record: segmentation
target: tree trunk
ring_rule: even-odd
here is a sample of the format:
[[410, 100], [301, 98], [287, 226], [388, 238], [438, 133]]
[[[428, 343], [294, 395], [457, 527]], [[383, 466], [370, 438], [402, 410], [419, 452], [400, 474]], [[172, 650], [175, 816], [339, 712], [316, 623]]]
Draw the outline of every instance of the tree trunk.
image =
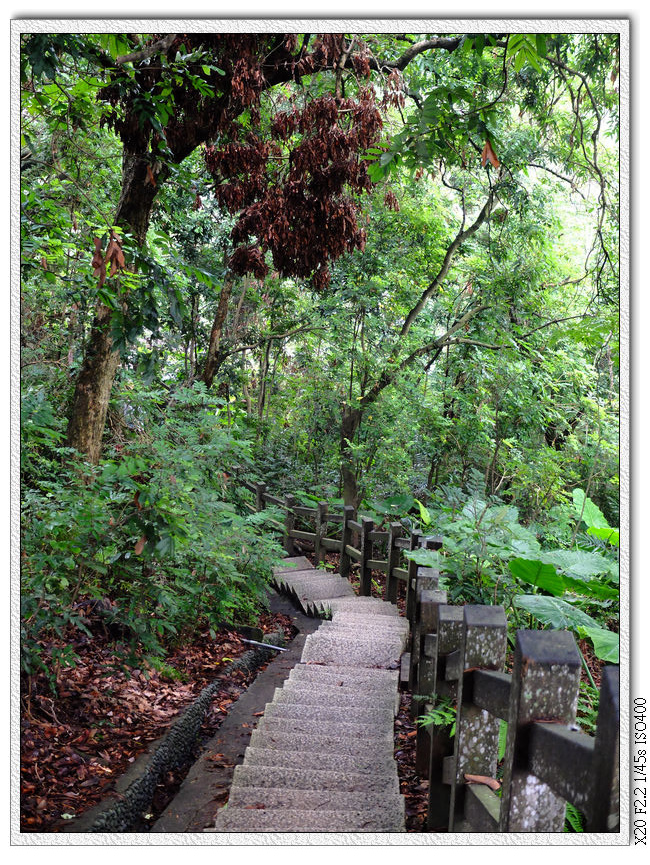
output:
[[[119, 365], [119, 352], [114, 350], [111, 328], [112, 311], [102, 303], [98, 303], [85, 350], [85, 354], [75, 387], [67, 433], [67, 444], [81, 453], [91, 464], [97, 464], [101, 455], [101, 444], [112, 387]], [[137, 245], [144, 246], [151, 210], [157, 189], [149, 180], [146, 169], [147, 164], [141, 155], [125, 151], [123, 158], [122, 190], [115, 220], [115, 225], [127, 228], [133, 235]]]
[[100, 458], [103, 433], [112, 386], [119, 364], [119, 352], [114, 350], [111, 329], [111, 310], [101, 303], [97, 309], [91, 330], [82, 366], [77, 378], [71, 414], [67, 431], [67, 444], [83, 454], [90, 463], [97, 464]]
[[223, 328], [227, 314], [229, 300], [233, 285], [232, 277], [228, 275], [225, 280], [220, 295], [218, 305], [210, 335], [209, 344], [203, 371], [202, 379], [208, 389], [212, 386], [216, 373], [224, 359], [219, 350]]
[[360, 426], [362, 418], [362, 413], [361, 409], [344, 406], [341, 427], [340, 452], [344, 505], [350, 505], [356, 509], [358, 506], [360, 497], [354, 462], [354, 457], [350, 445], [353, 441]]

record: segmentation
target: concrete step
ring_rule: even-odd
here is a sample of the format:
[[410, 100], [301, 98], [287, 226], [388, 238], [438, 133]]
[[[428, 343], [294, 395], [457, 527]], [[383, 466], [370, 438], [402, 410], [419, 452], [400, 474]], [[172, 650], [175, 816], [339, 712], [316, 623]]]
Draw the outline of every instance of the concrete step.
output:
[[297, 586], [316, 586], [324, 582], [331, 582], [334, 584], [344, 583], [354, 591], [350, 583], [337, 574], [331, 574], [326, 571], [299, 571], [292, 573], [287, 571], [274, 577], [275, 583], [284, 589], [292, 589]]
[[401, 794], [368, 792], [360, 796], [358, 792], [280, 788], [245, 786], [233, 786], [229, 794], [228, 807], [246, 807], [252, 810], [273, 810], [277, 809], [298, 810], [359, 810], [363, 808], [373, 810], [383, 806], [387, 812], [404, 821], [405, 801]]
[[366, 809], [362, 811], [344, 811], [270, 810], [229, 807], [222, 810], [217, 817], [215, 829], [210, 831], [235, 832], [255, 832], [320, 833], [333, 832], [338, 833], [361, 832], [405, 832], [404, 823], [396, 815], [388, 814], [380, 807], [373, 811]]
[[333, 753], [360, 757], [377, 756], [381, 759], [394, 756], [394, 743], [392, 737], [379, 740], [374, 739], [370, 741], [358, 738], [353, 738], [342, 736], [312, 736], [272, 730], [257, 729], [252, 732], [249, 745], [252, 748], [305, 751], [309, 750], [314, 753], [328, 754]]
[[287, 719], [287, 728], [293, 720], [304, 720], [325, 723], [345, 723], [351, 721], [356, 724], [368, 724], [367, 735], [372, 738], [376, 729], [387, 729], [392, 731], [394, 717], [392, 709], [377, 707], [371, 708], [357, 707], [343, 708], [303, 705], [299, 703], [268, 703], [265, 709], [264, 718]]
[[371, 614], [365, 615], [362, 608], [358, 613], [353, 610], [347, 611], [341, 610], [333, 613], [331, 621], [340, 624], [352, 626], [360, 626], [364, 623], [375, 624], [383, 624], [384, 627], [390, 627], [398, 630], [409, 631], [408, 619], [398, 616], [391, 616], [385, 617], [378, 622], [376, 620], [377, 617]]
[[[339, 574], [332, 572], [314, 569], [309, 570], [285, 571], [275, 576], [276, 580], [282, 581], [288, 584], [299, 583], [307, 583], [316, 582], [323, 579], [333, 579], [344, 580]], [[352, 585], [346, 579], [347, 585]]]
[[320, 630], [308, 636], [304, 647], [301, 661], [306, 662], [364, 667], [398, 668], [403, 648], [401, 640], [392, 640], [379, 644], [374, 641], [366, 641], [343, 639], [338, 636], [321, 634]]
[[383, 687], [384, 683], [391, 683], [396, 689], [399, 685], [399, 671], [393, 670], [351, 667], [346, 665], [328, 665], [305, 663], [299, 663], [290, 671], [289, 680], [305, 680], [311, 682], [317, 680], [324, 682], [330, 679], [334, 679], [338, 685], [352, 686], [357, 684], [374, 685]]
[[333, 599], [337, 598], [355, 600], [354, 589], [349, 583], [341, 579], [335, 581], [330, 576], [321, 581], [310, 584], [306, 584], [300, 583], [290, 586], [290, 591], [295, 594], [298, 599], [302, 601], [306, 601], [313, 606], [316, 601]]
[[356, 756], [345, 754], [314, 752], [307, 750], [300, 751], [259, 748], [249, 746], [246, 751], [243, 765], [295, 768], [312, 771], [329, 771], [349, 773], [368, 774], [387, 777], [397, 776], [397, 766], [392, 756], [381, 758], [376, 754], [372, 755]]
[[304, 556], [298, 556], [296, 557], [287, 557], [280, 563], [274, 567], [273, 572], [276, 573], [281, 573], [285, 571], [294, 571], [300, 569], [309, 569], [314, 568], [309, 559]]
[[373, 598], [356, 597], [352, 598], [345, 598], [319, 599], [317, 607], [323, 612], [332, 613], [339, 611], [354, 611], [379, 615], [394, 616], [398, 616], [398, 610], [395, 605]]
[[287, 767], [281, 768], [265, 766], [250, 766], [241, 764], [235, 767], [233, 775], [233, 786], [276, 787], [283, 787], [302, 790], [337, 790], [360, 793], [399, 793], [399, 784], [396, 772], [394, 776], [378, 776], [366, 774], [329, 771], [313, 771]]
[[378, 645], [395, 646], [397, 651], [402, 652], [407, 642], [407, 635], [401, 630], [384, 629], [381, 624], [375, 627], [356, 628], [331, 622], [324, 622], [318, 629], [318, 635], [334, 639], [340, 639], [364, 643], [371, 643]]
[[[256, 729], [260, 731], [301, 735], [329, 737], [345, 737], [352, 741], [361, 740], [366, 742], [370, 740], [368, 724], [357, 722], [350, 718], [344, 722], [336, 720], [322, 718], [318, 720], [303, 718], [288, 718], [280, 716], [270, 717], [266, 715], [260, 719]], [[395, 739], [392, 727], [373, 731], [371, 740], [376, 742], [388, 741], [392, 743]]]
[[325, 620], [320, 627], [336, 627], [351, 632], [368, 633], [388, 633], [408, 637], [409, 631], [408, 624], [405, 619], [391, 616], [378, 616], [373, 614], [366, 616], [356, 616], [352, 619], [344, 619], [341, 613], [335, 613], [331, 620]]
[[399, 709], [399, 692], [390, 684], [385, 691], [374, 686], [367, 690], [360, 684], [355, 687], [329, 686], [325, 683], [305, 683], [286, 681], [281, 689], [277, 689], [273, 699], [273, 703], [292, 702], [299, 702], [305, 705], [318, 705], [348, 707], [371, 707], [375, 706], [389, 707], [396, 715]]

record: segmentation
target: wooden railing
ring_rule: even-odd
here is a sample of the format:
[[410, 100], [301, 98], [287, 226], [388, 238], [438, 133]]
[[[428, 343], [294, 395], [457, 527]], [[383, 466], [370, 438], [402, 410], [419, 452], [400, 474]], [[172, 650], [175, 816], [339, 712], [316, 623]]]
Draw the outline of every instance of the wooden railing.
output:
[[[407, 533], [399, 522], [379, 529], [369, 517], [357, 516], [352, 507], [331, 513], [326, 502], [305, 508], [291, 494], [281, 499], [268, 493], [264, 484], [242, 483], [255, 494], [258, 511], [271, 504], [285, 511], [283, 546], [288, 555], [295, 554], [295, 541], [313, 544], [316, 566], [326, 550], [339, 553], [339, 573], [349, 579], [353, 562], [358, 566], [359, 594], [370, 596], [373, 572], [384, 576], [383, 598], [396, 603], [400, 584], [410, 627], [410, 651], [404, 654], [401, 681], [411, 693], [412, 718], [420, 719], [444, 699], [455, 708], [455, 734], [451, 738], [448, 727], [418, 724], [416, 766], [418, 774], [429, 781], [428, 831], [462, 832], [563, 832], [566, 802], [570, 802], [585, 816], [587, 832], [619, 831], [619, 695], [618, 666], [603, 669], [596, 737], [584, 734], [575, 725], [581, 666], [581, 657], [573, 635], [567, 631], [517, 631], [511, 674], [505, 672], [508, 645], [506, 616], [502, 606], [449, 606], [446, 592], [440, 589], [438, 571], [418, 565], [403, 554], [421, 547], [439, 549], [443, 539], [414, 530]], [[498, 765], [500, 725], [507, 722], [506, 754]]]
[[[507, 620], [502, 606], [451, 606], [429, 577], [429, 587], [419, 589], [410, 668], [416, 668], [413, 706], [416, 716], [433, 708], [437, 699], [445, 698], [456, 706], [455, 733], [452, 739], [447, 728], [419, 726], [416, 761], [417, 773], [429, 780], [429, 805], [427, 823], [429, 831], [498, 832], [563, 832], [566, 802], [570, 802], [586, 817], [586, 832], [619, 831], [619, 693], [618, 666], [603, 669], [596, 737], [581, 732], [575, 724], [582, 661], [573, 635], [567, 631], [517, 631], [511, 674], [504, 672], [507, 652]], [[506, 746], [502, 766], [498, 765], [500, 722], [507, 722]], [[498, 768], [502, 779], [498, 793], [495, 788]]]

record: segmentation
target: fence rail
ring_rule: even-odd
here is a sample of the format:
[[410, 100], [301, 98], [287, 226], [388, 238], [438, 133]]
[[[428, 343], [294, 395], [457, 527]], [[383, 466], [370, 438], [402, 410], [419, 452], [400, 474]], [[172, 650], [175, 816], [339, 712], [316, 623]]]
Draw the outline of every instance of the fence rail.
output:
[[[289, 494], [283, 499], [267, 494], [265, 484], [242, 484], [255, 494], [258, 511], [270, 504], [285, 510], [284, 550], [294, 555], [296, 540], [312, 543], [317, 566], [323, 551], [339, 552], [339, 573], [348, 579], [353, 566], [358, 571], [360, 595], [371, 595], [372, 572], [385, 576], [384, 599], [396, 603], [401, 585], [410, 627], [410, 651], [403, 657], [402, 686], [411, 692], [411, 716], [419, 720], [444, 700], [455, 707], [455, 736], [449, 736], [449, 727], [419, 724], [417, 732], [416, 772], [429, 781], [428, 831], [473, 832], [563, 832], [566, 801], [571, 803], [584, 814], [587, 832], [619, 831], [619, 672], [616, 666], [604, 667], [595, 738], [580, 731], [575, 724], [582, 657], [571, 632], [517, 630], [511, 672], [505, 672], [508, 649], [506, 616], [502, 606], [450, 606], [446, 592], [440, 589], [438, 571], [418, 565], [403, 554], [420, 548], [441, 549], [443, 538], [406, 531], [400, 522], [377, 528], [369, 517], [358, 516], [350, 506], [331, 513], [326, 501], [307, 508]], [[502, 724], [508, 724], [504, 758], [499, 766], [499, 743]]]

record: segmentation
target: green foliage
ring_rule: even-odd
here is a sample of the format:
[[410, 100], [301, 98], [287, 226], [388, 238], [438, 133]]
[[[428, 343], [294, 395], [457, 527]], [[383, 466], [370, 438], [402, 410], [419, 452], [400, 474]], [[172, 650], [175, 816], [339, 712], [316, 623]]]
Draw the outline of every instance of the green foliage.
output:
[[449, 735], [452, 739], [455, 735], [456, 719], [456, 708], [450, 699], [445, 697], [436, 696], [433, 708], [428, 711], [423, 713], [417, 718], [416, 723], [424, 727], [433, 726], [448, 728]]
[[[268, 529], [276, 515], [272, 509], [247, 515], [244, 505], [249, 496], [228, 478], [233, 465], [247, 460], [248, 445], [223, 408], [223, 400], [208, 397], [202, 385], [175, 391], [171, 400], [162, 392], [135, 391], [131, 383], [117, 397], [134, 412], [149, 405], [148, 436], [132, 438], [94, 468], [70, 463], [59, 464], [56, 476], [41, 474], [32, 487], [23, 489], [22, 531], [23, 535], [23, 668], [27, 673], [52, 663], [45, 640], [48, 632], [63, 637], [69, 625], [87, 631], [82, 612], [75, 612], [89, 598], [110, 600], [102, 616], [110, 633], [130, 644], [133, 649], [157, 655], [184, 633], [207, 627], [215, 630], [221, 621], [252, 620], [262, 605], [269, 576], [280, 551]], [[49, 416], [42, 402], [27, 392], [26, 446], [31, 453], [41, 443]], [[72, 653], [58, 662], [73, 663]]]

